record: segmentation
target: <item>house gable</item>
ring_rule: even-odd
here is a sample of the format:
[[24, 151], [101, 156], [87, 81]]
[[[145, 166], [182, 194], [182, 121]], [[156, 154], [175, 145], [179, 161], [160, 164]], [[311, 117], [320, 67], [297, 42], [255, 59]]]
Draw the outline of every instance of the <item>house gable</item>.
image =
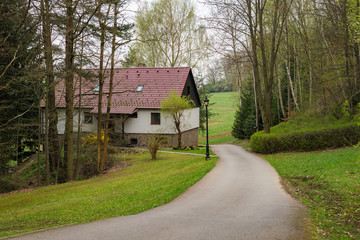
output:
[[185, 84], [182, 92], [182, 96], [190, 96], [190, 97], [195, 103], [196, 108], [201, 106], [201, 102], [196, 86], [193, 75], [191, 70], [190, 70]]

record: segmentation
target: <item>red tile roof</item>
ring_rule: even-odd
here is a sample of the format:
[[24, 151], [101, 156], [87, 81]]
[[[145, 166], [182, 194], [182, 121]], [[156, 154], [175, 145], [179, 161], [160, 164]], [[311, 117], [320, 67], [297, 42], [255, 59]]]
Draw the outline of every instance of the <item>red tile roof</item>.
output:
[[[130, 115], [134, 113], [136, 111], [136, 107], [134, 106], [112, 106], [110, 110], [110, 114], [117, 114], [121, 113], [122, 114], [126, 114]], [[93, 108], [94, 109], [90, 112], [95, 114], [98, 113], [98, 108], [97, 106]], [[103, 107], [102, 108], [102, 113], [106, 113], [107, 109], [107, 107], [105, 106]]]
[[[137, 109], [160, 109], [162, 100], [174, 89], [180, 96], [183, 92], [184, 87], [191, 71], [190, 67], [176, 67], [174, 68], [129, 68], [115, 69], [114, 75], [112, 105], [112, 113], [132, 114]], [[82, 88], [82, 108], [93, 108], [92, 112], [97, 111], [98, 97], [98, 93], [94, 93], [93, 89], [98, 85], [98, 81], [95, 75], [92, 80], [87, 80], [83, 79]], [[59, 81], [57, 86], [56, 97], [58, 107], [65, 107], [65, 88], [64, 81]], [[103, 102], [103, 112], [106, 112], [107, 98], [109, 92], [110, 70], [105, 70], [105, 78], [103, 91], [104, 95]], [[75, 87], [75, 94], [74, 107], [78, 106], [78, 102], [79, 88]], [[143, 85], [142, 92], [136, 92], [136, 90], [139, 85]], [[87, 70], [90, 72], [97, 74], [97, 70]], [[79, 86], [78, 82], [78, 78], [76, 78], [75, 86]]]

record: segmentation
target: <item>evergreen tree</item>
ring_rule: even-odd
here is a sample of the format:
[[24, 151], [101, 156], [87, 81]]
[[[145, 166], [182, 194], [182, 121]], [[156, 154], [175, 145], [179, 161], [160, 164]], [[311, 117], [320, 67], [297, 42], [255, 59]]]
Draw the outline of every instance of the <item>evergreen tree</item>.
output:
[[1, 2], [0, 13], [0, 149], [0, 173], [2, 174], [7, 172], [8, 161], [13, 160], [19, 162], [26, 156], [26, 152], [31, 153], [27, 150], [35, 150], [36, 131], [38, 131], [37, 120], [37, 109], [39, 98], [36, 94], [40, 85], [37, 63], [39, 54], [39, 49], [37, 45], [38, 37], [36, 30], [37, 25], [30, 13], [30, 5], [28, 1], [22, 0], [9, 0]]
[[[255, 132], [256, 126], [256, 116], [254, 102], [255, 104], [254, 96], [253, 83], [249, 80], [242, 93], [242, 107], [238, 106], [238, 108], [235, 114], [235, 118], [232, 129], [232, 135], [237, 138], [240, 139], [250, 138], [251, 135]], [[259, 128], [262, 128], [262, 124], [260, 124]]]

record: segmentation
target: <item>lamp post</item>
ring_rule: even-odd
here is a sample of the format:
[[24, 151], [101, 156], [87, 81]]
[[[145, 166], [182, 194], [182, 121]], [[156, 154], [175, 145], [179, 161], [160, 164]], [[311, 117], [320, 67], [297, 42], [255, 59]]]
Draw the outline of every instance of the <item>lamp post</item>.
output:
[[204, 101], [204, 102], [206, 109], [206, 160], [210, 159], [209, 151], [209, 147], [208, 132], [208, 109], [209, 99], [208, 101], [207, 96]]

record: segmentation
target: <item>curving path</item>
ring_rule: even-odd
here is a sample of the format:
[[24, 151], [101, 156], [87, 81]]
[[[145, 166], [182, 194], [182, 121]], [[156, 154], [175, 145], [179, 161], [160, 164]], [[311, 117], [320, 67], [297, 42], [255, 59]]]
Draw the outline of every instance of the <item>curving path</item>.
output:
[[300, 204], [288, 195], [282, 188], [276, 171], [264, 160], [233, 145], [212, 145], [212, 150], [221, 157], [215, 168], [200, 181], [192, 187], [185, 193], [170, 203], [162, 206], [136, 215], [113, 218], [86, 224], [75, 225], [21, 236], [16, 239], [74, 239], [78, 240], [82, 239], [133, 240], [163, 240], [182, 239], [206, 240], [217, 239], [221, 240], [230, 239], [248, 240], [257, 239], [271, 240], [276, 239], [311, 239], [311, 226], [309, 222], [307, 210]]

